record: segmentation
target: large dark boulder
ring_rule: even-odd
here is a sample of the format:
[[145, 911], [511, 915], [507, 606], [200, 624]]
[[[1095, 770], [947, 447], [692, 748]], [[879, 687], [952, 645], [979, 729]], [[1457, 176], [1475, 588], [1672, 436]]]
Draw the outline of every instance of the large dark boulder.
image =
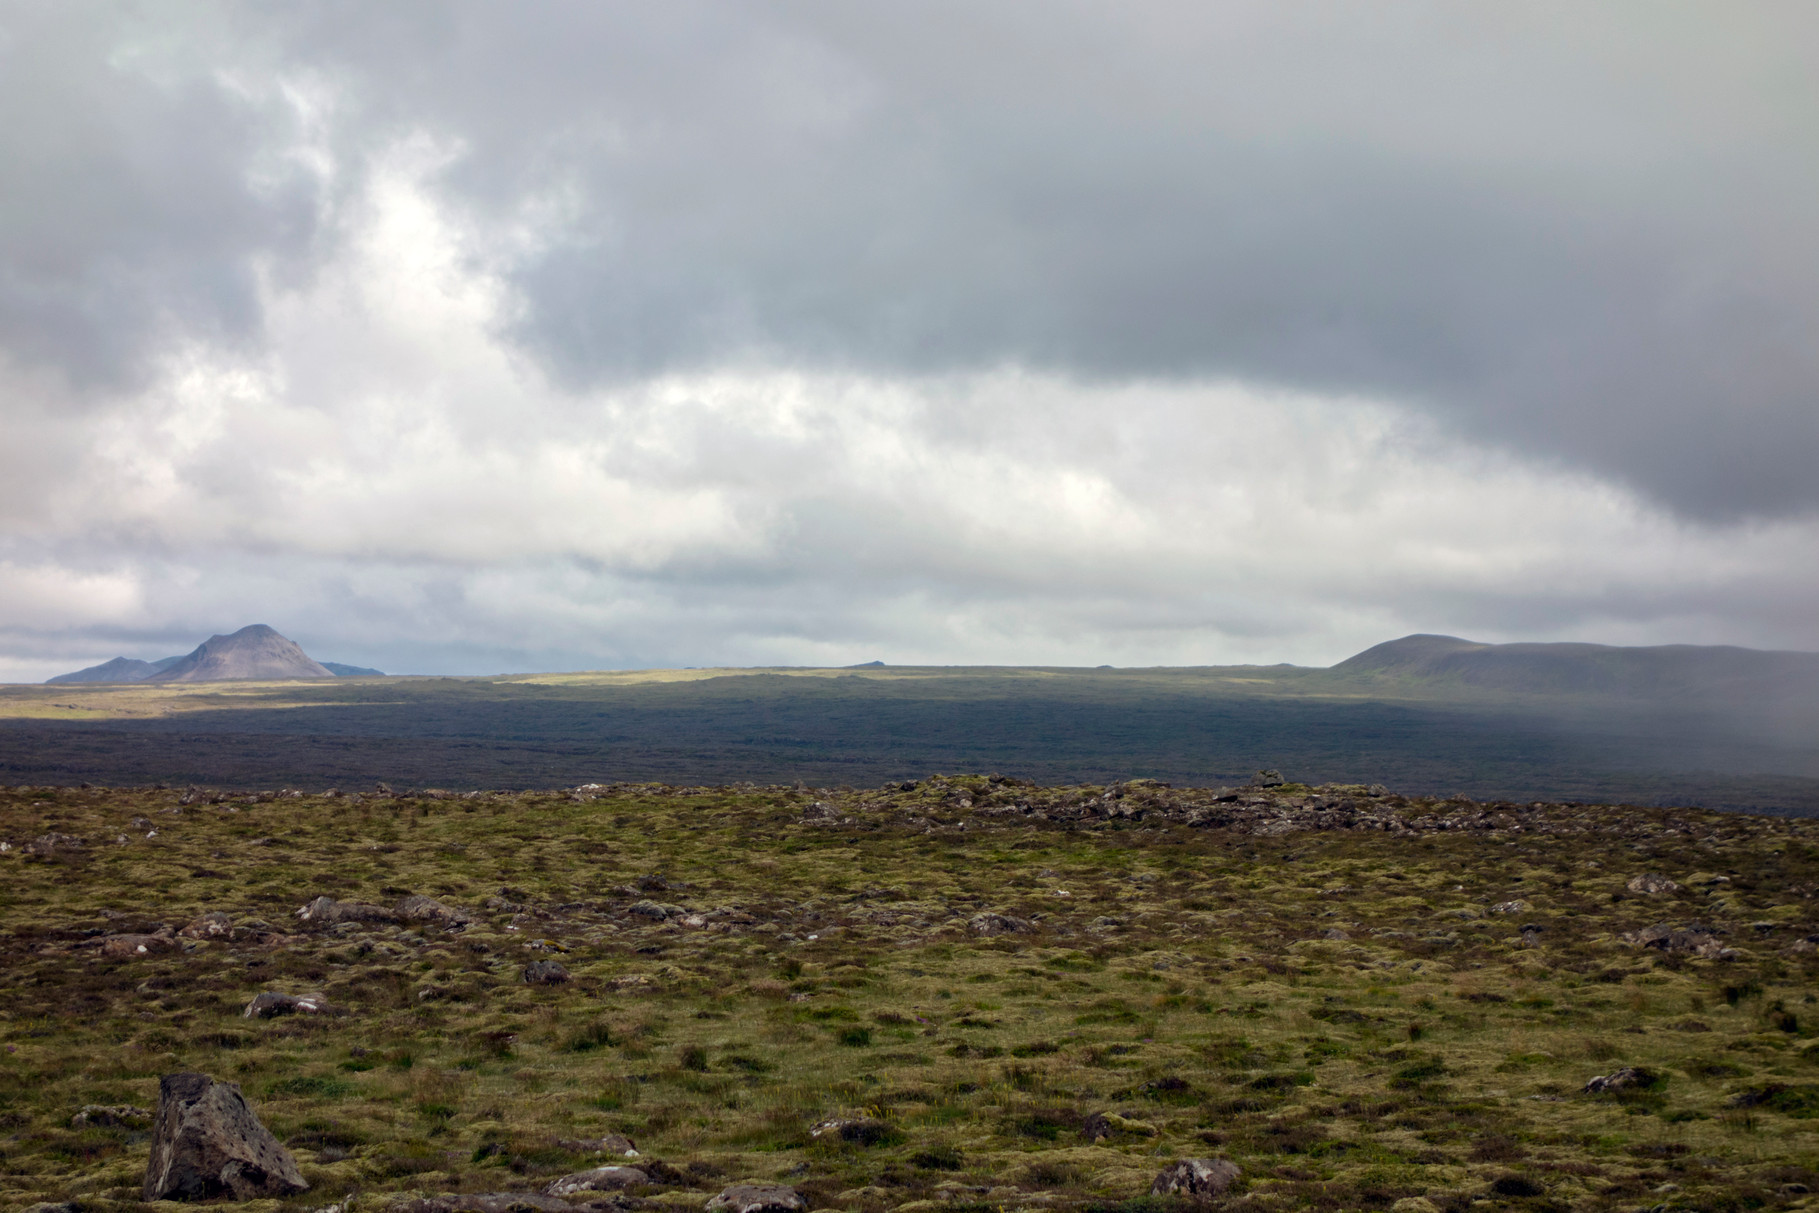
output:
[[308, 1189], [294, 1158], [257, 1119], [237, 1086], [194, 1071], [162, 1076], [151, 1151], [142, 1191], [143, 1200], [195, 1200], [228, 1197], [237, 1200], [285, 1197]]

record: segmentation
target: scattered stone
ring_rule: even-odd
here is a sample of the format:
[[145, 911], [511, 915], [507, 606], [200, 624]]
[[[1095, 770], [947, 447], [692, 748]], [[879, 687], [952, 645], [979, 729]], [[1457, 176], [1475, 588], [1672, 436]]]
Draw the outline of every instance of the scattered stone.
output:
[[460, 930], [471, 924], [473, 919], [468, 913], [456, 907], [452, 907], [424, 895], [412, 895], [401, 901], [396, 910], [397, 915], [407, 921], [428, 922], [448, 930]]
[[130, 1105], [91, 1105], [85, 1106], [73, 1116], [70, 1123], [72, 1128], [96, 1127], [101, 1128], [129, 1128], [142, 1129], [150, 1126], [154, 1115], [150, 1110]]
[[254, 996], [243, 1010], [243, 1018], [271, 1018], [294, 1013], [316, 1014], [328, 1010], [328, 1003], [319, 995], [295, 996], [283, 993], [267, 991]]
[[75, 836], [54, 832], [42, 835], [24, 844], [22, 849], [25, 854], [45, 858], [81, 850], [86, 846], [82, 839]]
[[1626, 886], [1628, 892], [1649, 895], [1678, 893], [1681, 886], [1672, 880], [1658, 874], [1643, 874], [1632, 878]]
[[706, 1210], [730, 1213], [796, 1213], [807, 1208], [803, 1197], [793, 1188], [778, 1185], [743, 1183], [729, 1186], [709, 1201]]
[[185, 1072], [162, 1076], [159, 1086], [159, 1101], [151, 1150], [142, 1190], [143, 1200], [231, 1198], [245, 1200], [288, 1196], [308, 1189], [294, 1157], [256, 1118], [237, 1085], [218, 1081], [203, 1073]]
[[975, 934], [983, 936], [1035, 933], [1037, 929], [1036, 925], [1028, 920], [1012, 916], [990, 912], [982, 912], [972, 917], [968, 922], [968, 929]]
[[590, 1191], [616, 1191], [630, 1187], [651, 1184], [651, 1177], [647, 1172], [636, 1167], [624, 1165], [607, 1165], [561, 1177], [548, 1185], [544, 1190], [547, 1196], [567, 1196]]
[[217, 911], [209, 911], [193, 920], [177, 933], [183, 937], [197, 940], [228, 939], [232, 937], [234, 926], [232, 918], [227, 914]]
[[1521, 945], [1527, 947], [1539, 946], [1545, 928], [1538, 924], [1524, 924], [1519, 928]]
[[1224, 1194], [1239, 1177], [1241, 1173], [1236, 1165], [1225, 1159], [1189, 1159], [1176, 1162], [1163, 1170], [1151, 1184], [1151, 1195], [1219, 1196]]
[[394, 923], [399, 921], [399, 916], [391, 910], [380, 906], [356, 902], [340, 902], [323, 894], [296, 911], [296, 917], [302, 922], [323, 925], [347, 922], [379, 922]]
[[561, 984], [570, 981], [570, 973], [560, 962], [545, 959], [534, 961], [527, 965], [523, 972], [523, 981], [529, 984]]
[[1584, 1093], [1595, 1094], [1611, 1093], [1629, 1090], [1645, 1090], [1654, 1086], [1659, 1080], [1659, 1076], [1649, 1070], [1638, 1067], [1624, 1067], [1608, 1075], [1594, 1077], [1583, 1087]]
[[681, 907], [662, 904], [646, 899], [640, 899], [627, 908], [627, 913], [661, 922], [673, 917], [678, 918], [685, 916], [688, 912]]
[[1516, 899], [1495, 904], [1491, 908], [1493, 913], [1504, 914], [1522, 913], [1532, 909], [1530, 903], [1520, 899]]

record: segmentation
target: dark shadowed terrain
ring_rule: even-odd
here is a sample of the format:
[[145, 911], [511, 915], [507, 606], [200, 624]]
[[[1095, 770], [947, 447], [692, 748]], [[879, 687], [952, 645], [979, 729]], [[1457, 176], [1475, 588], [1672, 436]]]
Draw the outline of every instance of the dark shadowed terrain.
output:
[[1286, 666], [1135, 670], [874, 667], [844, 671], [717, 671], [467, 679], [342, 679], [319, 683], [13, 688], [0, 691], [0, 783], [196, 783], [227, 787], [327, 786], [522, 787], [614, 780], [806, 782], [863, 786], [942, 771], [993, 770], [1046, 782], [1101, 782], [1144, 775], [1187, 784], [1237, 783], [1261, 766], [1310, 782], [1362, 782], [1488, 798], [1685, 803], [1808, 814], [1819, 812], [1819, 745], [1810, 723], [1819, 700], [1819, 657], [1706, 649], [1604, 649], [1597, 646], [1475, 646], [1446, 638], [1414, 637], [1374, 649], [1328, 671]]

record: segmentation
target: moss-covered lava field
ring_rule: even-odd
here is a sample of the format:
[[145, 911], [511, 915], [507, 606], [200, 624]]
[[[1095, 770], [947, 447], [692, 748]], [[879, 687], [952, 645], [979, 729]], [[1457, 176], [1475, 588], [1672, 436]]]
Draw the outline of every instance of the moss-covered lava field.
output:
[[[556, 1177], [611, 1161], [609, 1134], [630, 1137], [652, 1182], [612, 1199], [626, 1206], [697, 1208], [735, 1179], [786, 1182], [817, 1207], [848, 1209], [1160, 1208], [1149, 1181], [1174, 1158], [1229, 1158], [1243, 1176], [1215, 1205], [1235, 1209], [1772, 1209], [1819, 1207], [1819, 823], [1680, 810], [1414, 800], [1363, 787], [1179, 789], [1153, 783], [1047, 789], [1000, 777], [947, 776], [875, 789], [611, 784], [543, 792], [210, 793], [193, 789], [0, 788], [0, 1205], [70, 1202], [84, 1211], [136, 1208], [158, 1076], [192, 1068], [235, 1083], [300, 1162], [311, 1191], [261, 1208], [384, 1207], [412, 1194], [539, 1192]], [[247, 1003], [263, 991], [322, 997], [326, 1009], [252, 1019]]]

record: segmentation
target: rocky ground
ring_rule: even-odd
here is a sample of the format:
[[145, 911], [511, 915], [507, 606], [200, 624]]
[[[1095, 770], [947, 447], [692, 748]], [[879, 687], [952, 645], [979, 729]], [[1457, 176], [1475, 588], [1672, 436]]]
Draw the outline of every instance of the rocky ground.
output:
[[747, 1189], [843, 1209], [1157, 1208], [1191, 1199], [1226, 1208], [1798, 1209], [1819, 1190], [1818, 824], [1682, 810], [1412, 799], [1367, 787], [1182, 789], [1142, 780], [1109, 787], [1042, 788], [995, 776], [939, 777], [875, 789], [597, 784], [540, 793], [0, 788], [0, 1203], [100, 1210], [140, 1207], [161, 1075], [194, 1070], [232, 1084], [295, 1159], [308, 1191], [245, 1202], [257, 1208], [398, 1210], [738, 1207]]

